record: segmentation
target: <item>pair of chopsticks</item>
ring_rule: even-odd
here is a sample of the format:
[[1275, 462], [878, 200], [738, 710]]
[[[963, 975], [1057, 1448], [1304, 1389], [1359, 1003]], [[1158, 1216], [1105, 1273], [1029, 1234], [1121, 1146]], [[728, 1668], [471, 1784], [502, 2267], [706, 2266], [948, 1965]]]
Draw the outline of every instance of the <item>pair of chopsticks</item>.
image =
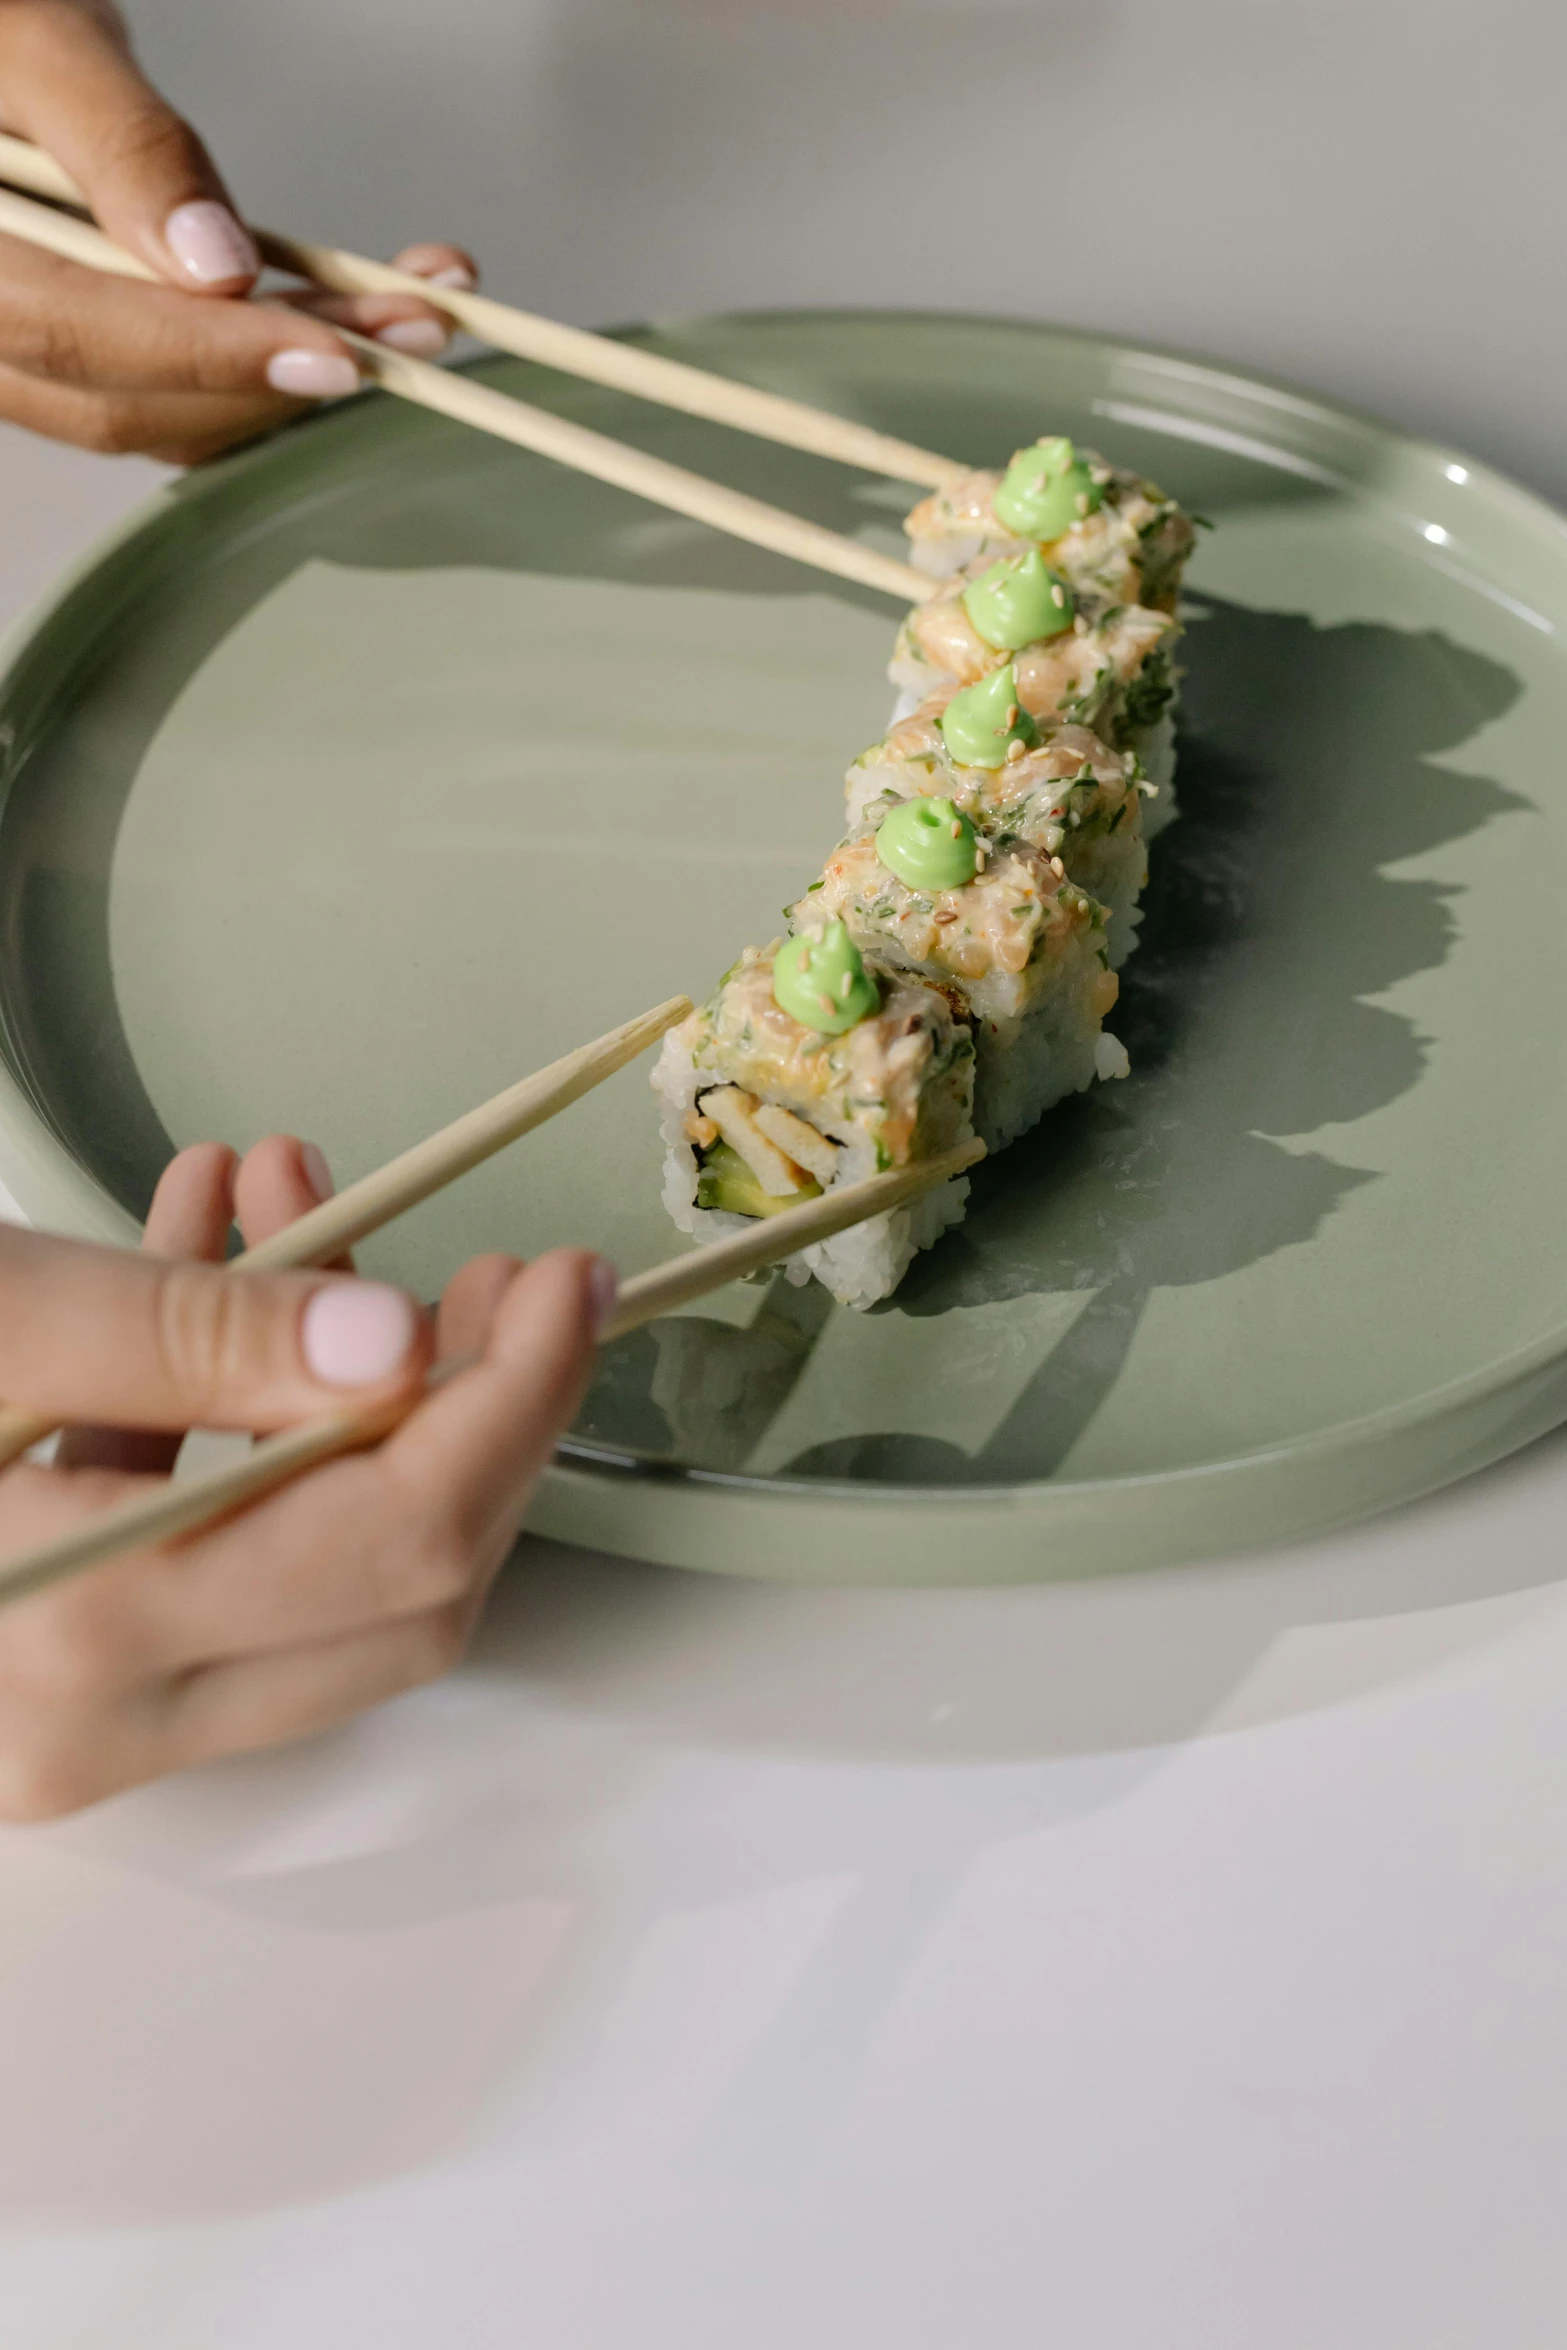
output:
[[[230, 1275], [321, 1266], [562, 1110], [633, 1059], [692, 1009], [689, 998], [677, 996], [611, 1031], [505, 1091], [233, 1261]], [[350, 1405], [261, 1441], [240, 1462], [157, 1490], [99, 1517], [70, 1535], [0, 1564], [0, 1604], [106, 1562], [127, 1550], [168, 1542], [218, 1521], [318, 1464], [379, 1442], [421, 1398], [413, 1403], [371, 1410]], [[623, 1282], [607, 1341], [870, 1217], [889, 1211], [974, 1164], [985, 1152], [977, 1140], [925, 1161], [828, 1192], [741, 1233], [701, 1247]], [[7, 1407], [0, 1410], [0, 1469], [55, 1431], [56, 1422]], [[424, 1383], [426, 1396], [472, 1365], [469, 1359], [441, 1363]]]
[[[961, 478], [963, 466], [814, 408], [512, 308], [487, 297], [441, 287], [360, 256], [260, 230], [256, 241], [266, 261], [337, 292], [408, 292], [444, 311], [468, 331], [497, 347], [724, 424], [898, 479], [939, 487]], [[912, 567], [854, 540], [448, 370], [397, 352], [343, 328], [334, 329], [355, 351], [365, 372], [388, 391], [771, 551], [904, 600], [925, 601], [938, 584]], [[165, 284], [153, 268], [84, 220], [50, 208], [58, 203], [86, 209], [82, 190], [41, 148], [0, 133], [0, 230], [99, 271]], [[47, 204], [8, 191], [20, 186]]]

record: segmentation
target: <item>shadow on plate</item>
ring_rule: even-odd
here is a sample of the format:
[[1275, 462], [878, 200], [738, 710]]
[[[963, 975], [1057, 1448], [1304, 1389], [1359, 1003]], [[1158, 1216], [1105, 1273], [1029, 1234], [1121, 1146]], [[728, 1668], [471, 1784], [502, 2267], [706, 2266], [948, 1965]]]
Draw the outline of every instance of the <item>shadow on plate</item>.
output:
[[[1443, 637], [1360, 623], [1333, 627], [1211, 599], [1191, 613], [1177, 822], [1155, 844], [1140, 949], [1126, 970], [1114, 1025], [1132, 1052], [1133, 1077], [1065, 1104], [975, 1177], [968, 1222], [915, 1265], [886, 1312], [921, 1318], [1041, 1292], [1081, 1294], [1083, 1308], [978, 1450], [894, 1429], [819, 1442], [787, 1463], [787, 1475], [897, 1484], [1002, 1483], [1048, 1477], [1068, 1455], [1117, 1383], [1153, 1292], [1213, 1281], [1311, 1238], [1370, 1171], [1282, 1141], [1360, 1119], [1419, 1083], [1428, 1049], [1410, 1019], [1365, 1000], [1446, 959], [1458, 933], [1448, 888], [1385, 870], [1527, 804], [1495, 781], [1430, 763], [1505, 711], [1519, 690], [1507, 669]], [[779, 1275], [749, 1330], [703, 1317], [674, 1318], [610, 1351], [576, 1433], [593, 1445], [714, 1469], [742, 1470], [801, 1376], [830, 1311], [817, 1287], [799, 1294]]]

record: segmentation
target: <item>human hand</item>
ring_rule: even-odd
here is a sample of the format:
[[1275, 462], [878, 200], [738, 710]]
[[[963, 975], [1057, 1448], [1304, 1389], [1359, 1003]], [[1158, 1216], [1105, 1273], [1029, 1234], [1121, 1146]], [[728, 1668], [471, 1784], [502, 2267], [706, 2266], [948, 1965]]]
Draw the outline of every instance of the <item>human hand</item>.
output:
[[[0, 0], [0, 122], [43, 146], [81, 185], [106, 233], [157, 268], [167, 286], [108, 276], [0, 235], [0, 417], [50, 437], [111, 453], [138, 452], [189, 465], [296, 415], [310, 400], [353, 392], [361, 377], [350, 347], [331, 331], [334, 321], [424, 358], [439, 352], [451, 332], [443, 313], [411, 296], [297, 293], [286, 311], [239, 301], [257, 279], [260, 260], [200, 139], [143, 78], [113, 0]], [[399, 253], [397, 266], [435, 282], [471, 288], [477, 277], [471, 257], [449, 245], [421, 244]]]
[[0, 1560], [56, 1538], [145, 1489], [171, 1466], [184, 1426], [271, 1431], [355, 1401], [415, 1396], [433, 1354], [482, 1358], [416, 1407], [378, 1450], [333, 1461], [199, 1537], [134, 1553], [0, 1609], [0, 1819], [35, 1820], [78, 1809], [134, 1784], [217, 1757], [302, 1737], [444, 1672], [460, 1657], [544, 1464], [582, 1396], [615, 1283], [610, 1267], [583, 1251], [557, 1251], [526, 1268], [499, 1256], [471, 1262], [446, 1290], [434, 1327], [403, 1291], [330, 1273], [234, 1275], [219, 1264], [233, 1219], [252, 1245], [316, 1205], [324, 1187], [320, 1158], [291, 1138], [274, 1136], [245, 1157], [205, 1144], [178, 1156], [158, 1186], [142, 1258], [0, 1227], [0, 1395], [75, 1424], [52, 1468], [23, 1462], [0, 1478]]

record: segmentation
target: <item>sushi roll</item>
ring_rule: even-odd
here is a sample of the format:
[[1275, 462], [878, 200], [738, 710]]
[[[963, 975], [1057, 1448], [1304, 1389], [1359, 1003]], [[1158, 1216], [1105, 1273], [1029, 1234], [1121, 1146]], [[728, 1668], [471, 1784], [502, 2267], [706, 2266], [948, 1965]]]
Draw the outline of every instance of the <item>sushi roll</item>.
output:
[[[1157, 486], [1057, 437], [1018, 451], [1004, 473], [974, 473], [925, 499], [908, 518], [913, 563], [938, 585], [902, 623], [889, 672], [900, 696], [887, 734], [848, 771], [848, 834], [787, 916], [790, 936], [744, 953], [710, 1001], [666, 1037], [654, 1075], [666, 1145], [664, 1202], [683, 1231], [717, 1237], [883, 1169], [912, 1165], [977, 1136], [993, 1151], [1025, 1131], [1066, 1094], [1128, 1073], [1128, 1054], [1104, 1024], [1119, 998], [1118, 969], [1134, 944], [1150, 838], [1172, 813], [1176, 608], [1194, 526]], [[961, 1176], [788, 1260], [791, 1280], [817, 1276], [840, 1302], [869, 1307], [894, 1291], [914, 1256], [962, 1218], [969, 1183]]]
[[840, 924], [864, 958], [957, 997], [973, 1025], [975, 1066], [974, 1127], [991, 1150], [1029, 1128], [1055, 1102], [1102, 1076], [1125, 1074], [1126, 1056], [1116, 1040], [1101, 1033], [1119, 987], [1108, 961], [1105, 908], [1066, 878], [1062, 861], [1016, 829], [982, 830], [947, 796], [904, 799], [844, 841], [788, 918], [801, 933], [827, 919]]
[[1109, 966], [1117, 970], [1135, 945], [1139, 898], [1147, 878], [1145, 819], [1148, 787], [1133, 756], [1114, 751], [1086, 727], [1050, 721], [1035, 727], [1036, 740], [1007, 757], [1009, 746], [979, 744], [985, 763], [967, 763], [953, 754], [942, 728], [943, 704], [935, 702], [895, 726], [856, 761], [845, 780], [849, 832], [876, 828], [897, 804], [918, 798], [949, 798], [995, 850], [1017, 841], [1059, 863], [1062, 876], [1105, 909]]
[[1195, 533], [1190, 519], [1156, 485], [1059, 436], [1042, 439], [1016, 453], [1004, 473], [977, 471], [919, 502], [906, 519], [911, 561], [916, 568], [942, 578], [981, 562], [1037, 550], [1073, 592], [1173, 612]]
[[913, 609], [901, 627], [888, 673], [900, 696], [893, 716], [904, 717], [936, 694], [947, 697], [1009, 665], [1018, 702], [1035, 720], [1062, 719], [1092, 728], [1116, 749], [1156, 752], [1151, 737], [1172, 706], [1176, 687], [1172, 652], [1178, 627], [1169, 612], [1075, 591], [1033, 549], [956, 572], [938, 595]]
[[[743, 953], [709, 1002], [667, 1035], [652, 1076], [666, 1149], [664, 1201], [677, 1227], [699, 1237], [718, 1237], [826, 1191], [952, 1148], [973, 1136], [974, 1046], [970, 1021], [947, 992], [857, 950], [841, 922], [812, 917], [792, 938]], [[900, 1207], [807, 1248], [785, 1263], [791, 1280], [815, 1276], [843, 1303], [866, 1308], [892, 1292], [915, 1254], [961, 1218], [969, 1182], [960, 1176]]]

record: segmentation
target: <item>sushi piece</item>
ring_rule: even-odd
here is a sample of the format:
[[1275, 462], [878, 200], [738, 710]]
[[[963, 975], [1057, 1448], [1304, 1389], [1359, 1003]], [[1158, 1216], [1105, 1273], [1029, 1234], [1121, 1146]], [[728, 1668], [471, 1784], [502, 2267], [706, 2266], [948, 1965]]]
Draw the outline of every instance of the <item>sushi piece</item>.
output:
[[973, 1023], [975, 1057], [974, 1127], [991, 1150], [1015, 1138], [1069, 1092], [1084, 1090], [1097, 1076], [1125, 1074], [1125, 1051], [1101, 1030], [1119, 990], [1108, 961], [1105, 908], [1065, 876], [1062, 861], [1015, 829], [981, 831], [947, 796], [919, 797], [900, 802], [842, 843], [789, 917], [797, 929], [835, 918], [865, 958], [956, 995]]
[[853, 764], [845, 781], [849, 832], [876, 828], [897, 804], [919, 798], [947, 798], [969, 819], [994, 851], [1018, 842], [1060, 863], [1062, 876], [1104, 908], [1109, 967], [1117, 970], [1135, 945], [1139, 898], [1148, 875], [1144, 815], [1149, 790], [1132, 755], [1114, 751], [1086, 727], [1050, 721], [1036, 727], [1036, 741], [990, 763], [965, 764], [955, 756], [942, 729], [942, 704], [934, 702], [894, 727]]
[[888, 675], [901, 695], [893, 716], [906, 716], [934, 695], [949, 696], [1010, 664], [1018, 703], [1037, 720], [1059, 718], [1092, 728], [1114, 748], [1158, 752], [1150, 737], [1172, 707], [1176, 690], [1173, 651], [1179, 628], [1169, 612], [1073, 591], [1036, 550], [964, 568], [933, 599], [912, 609], [900, 629]]
[[979, 562], [1036, 550], [1074, 593], [1173, 612], [1195, 534], [1191, 520], [1158, 486], [1060, 437], [1043, 438], [1015, 454], [1005, 472], [977, 471], [920, 502], [906, 519], [914, 567], [943, 578]]
[[[652, 1076], [666, 1149], [664, 1202], [677, 1226], [694, 1235], [717, 1237], [834, 1187], [947, 1150], [973, 1136], [974, 1045], [970, 1022], [947, 993], [857, 951], [841, 923], [821, 919], [765, 949], [747, 949], [708, 1002], [667, 1035]], [[867, 1308], [894, 1290], [915, 1254], [961, 1218], [970, 1185], [960, 1176], [899, 1208], [804, 1250], [784, 1268], [799, 1283], [815, 1274], [841, 1303]]]

